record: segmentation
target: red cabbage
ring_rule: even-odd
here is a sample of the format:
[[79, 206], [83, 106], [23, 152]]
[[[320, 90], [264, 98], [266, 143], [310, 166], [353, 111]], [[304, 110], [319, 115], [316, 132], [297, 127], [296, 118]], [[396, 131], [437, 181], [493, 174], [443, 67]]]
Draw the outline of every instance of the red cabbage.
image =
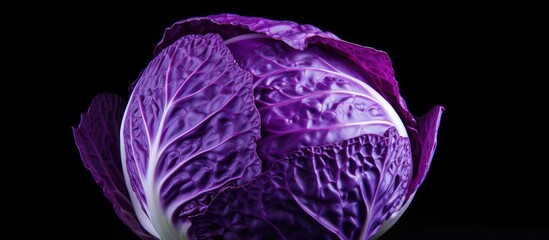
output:
[[164, 36], [154, 51], [154, 58], [134, 84], [127, 105], [118, 95], [102, 94], [95, 98], [74, 134], [84, 165], [89, 169], [122, 220], [142, 239], [366, 239], [378, 237], [395, 223], [409, 204], [426, 175], [435, 149], [437, 132], [443, 107], [437, 106], [426, 115], [417, 119], [412, 116], [399, 92], [389, 57], [384, 52], [343, 41], [331, 33], [322, 31], [311, 25], [227, 14], [178, 21], [164, 32]]

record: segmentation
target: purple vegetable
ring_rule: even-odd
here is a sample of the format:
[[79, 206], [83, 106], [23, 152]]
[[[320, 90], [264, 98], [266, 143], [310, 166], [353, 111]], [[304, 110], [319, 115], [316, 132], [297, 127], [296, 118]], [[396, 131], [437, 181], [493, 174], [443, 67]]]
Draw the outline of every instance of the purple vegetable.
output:
[[389, 58], [384, 52], [342, 41], [334, 35], [311, 26], [289, 22], [222, 14], [178, 22], [166, 30], [164, 37], [155, 49], [154, 58], [137, 80], [127, 105], [120, 97], [103, 93], [95, 99], [74, 133], [84, 164], [89, 169], [122, 220], [142, 239], [375, 239], [393, 225], [409, 204], [427, 172], [436, 146], [436, 136], [443, 108], [438, 106], [417, 120], [413, 117], [399, 93]]

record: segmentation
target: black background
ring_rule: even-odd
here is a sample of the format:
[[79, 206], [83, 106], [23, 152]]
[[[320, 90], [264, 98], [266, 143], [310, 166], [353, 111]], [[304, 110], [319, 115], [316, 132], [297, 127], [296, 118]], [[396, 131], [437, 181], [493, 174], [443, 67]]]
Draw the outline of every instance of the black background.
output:
[[7, 60], [7, 68], [0, 71], [1, 108], [1, 133], [2, 218], [8, 221], [8, 227], [0, 233], [0, 239], [137, 239], [118, 218], [89, 173], [83, 166], [72, 137], [71, 126], [78, 126], [80, 113], [86, 111], [93, 97], [99, 92], [113, 92], [127, 97], [127, 87], [152, 58], [152, 50], [161, 37], [164, 29], [176, 21], [190, 17], [226, 12], [313, 24], [346, 40], [386, 51], [390, 55], [402, 93], [414, 115], [421, 116], [436, 104], [443, 104], [447, 110], [443, 115], [437, 151], [427, 178], [410, 207], [401, 219], [382, 239], [549, 239], [548, 203], [547, 122], [543, 116], [547, 111], [544, 105], [546, 92], [540, 84], [547, 81], [546, 68], [537, 57], [543, 56], [541, 49], [541, 16], [534, 6], [423, 5], [401, 6], [355, 6], [351, 4], [328, 5], [316, 4], [316, 8], [296, 7], [289, 3], [269, 3], [265, 6], [200, 1], [191, 5], [134, 6], [116, 9], [109, 6], [55, 7], [20, 5], [1, 8], [1, 57]]

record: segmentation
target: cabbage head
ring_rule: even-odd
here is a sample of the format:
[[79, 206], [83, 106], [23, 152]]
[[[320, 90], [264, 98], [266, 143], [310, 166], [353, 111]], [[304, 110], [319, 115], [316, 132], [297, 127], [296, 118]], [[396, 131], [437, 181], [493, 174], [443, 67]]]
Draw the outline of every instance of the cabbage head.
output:
[[408, 206], [426, 175], [435, 149], [437, 132], [443, 107], [437, 106], [421, 118], [416, 118], [409, 112], [398, 88], [389, 57], [384, 52], [344, 41], [333, 34], [308, 25], [227, 14], [181, 20], [167, 29], [154, 51], [154, 57], [130, 88], [131, 94], [128, 101], [116, 95], [104, 93], [94, 99], [87, 113], [82, 114], [81, 123], [73, 132], [84, 164], [90, 171], [123, 222], [142, 239], [316, 239], [375, 239], [393, 225]]

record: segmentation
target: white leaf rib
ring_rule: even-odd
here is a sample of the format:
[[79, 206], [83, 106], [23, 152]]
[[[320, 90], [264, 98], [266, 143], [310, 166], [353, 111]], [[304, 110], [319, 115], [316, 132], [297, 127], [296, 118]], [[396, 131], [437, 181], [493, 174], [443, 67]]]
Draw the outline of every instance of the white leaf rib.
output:
[[174, 137], [160, 149], [158, 157], [159, 155], [165, 151], [167, 147], [174, 143], [174, 142], [188, 134], [197, 128], [201, 125], [206, 121], [224, 109], [231, 101], [235, 99], [235, 97], [239, 94], [234, 94], [225, 104], [218, 109], [209, 114], [202, 120], [191, 127], [184, 132]]
[[202, 154], [210, 151], [220, 146], [236, 136], [240, 135], [241, 134], [237, 134], [227, 138], [222, 141], [221, 141], [213, 146], [206, 149], [202, 149], [202, 150], [193, 154], [185, 159], [181, 161], [175, 166], [170, 169], [160, 180], [158, 185], [160, 189], [164, 186], [165, 182], [181, 167], [192, 159]]
[[[212, 52], [211, 49], [208, 49], [208, 53], [207, 57], [203, 60], [197, 68], [193, 70], [193, 72], [185, 79], [174, 93], [170, 98], [170, 101], [165, 104], [167, 104], [166, 106], [170, 105], [174, 100], [174, 99], [179, 93], [190, 79], [197, 73], [199, 69], [201, 69], [210, 57]], [[167, 90], [165, 93], [167, 95], [169, 94]]]
[[218, 77], [217, 79], [206, 85], [195, 92], [185, 96], [176, 100], [175, 99], [168, 104], [166, 108], [167, 109], [171, 109], [173, 105], [188, 99], [198, 94], [203, 91], [207, 88], [213, 85], [218, 84], [218, 80], [221, 79], [222, 76], [225, 75], [228, 70], [228, 68], [226, 68]]
[[[170, 99], [166, 104], [161, 116], [158, 128], [160, 130], [155, 133], [153, 144], [150, 143], [151, 135], [148, 139], [149, 149], [149, 158], [147, 163], [146, 184], [143, 184], [144, 193], [148, 203], [150, 201], [149, 208], [154, 214], [150, 221], [154, 222], [155, 227], [164, 228], [159, 233], [167, 234], [166, 237], [170, 239], [175, 239], [178, 235], [173, 227], [174, 226], [168, 226], [166, 222], [168, 219], [162, 209], [161, 210], [159, 195], [159, 189], [155, 184], [155, 178], [154, 176], [159, 158], [160, 155], [158, 151], [161, 133], [165, 123], [167, 115], [172, 106], [174, 99], [179, 93], [190, 79], [202, 68], [204, 64], [210, 57], [212, 51], [208, 48], [208, 54], [205, 59], [200, 64], [181, 84]], [[166, 71], [166, 78], [165, 95], [169, 95], [168, 89], [169, 79], [171, 72], [171, 66]], [[165, 235], [161, 236], [165, 237]]]
[[341, 240], [343, 240], [343, 239], [338, 232], [333, 226], [329, 225], [323, 221], [318, 218], [320, 217], [316, 217], [314, 212], [309, 209], [308, 207], [301, 203], [301, 201], [294, 196], [290, 190], [291, 189], [289, 186], [287, 181], [284, 181], [285, 183], [286, 188], [289, 194], [302, 210], [312, 218], [318, 220], [318, 223], [325, 227], [326, 227], [327, 230], [331, 232]]
[[305, 132], [323, 130], [328, 130], [350, 126], [360, 126], [360, 125], [364, 126], [377, 124], [381, 124], [385, 125], [394, 126], [391, 122], [387, 121], [380, 120], [376, 120], [374, 121], [364, 121], [356, 122], [341, 124], [336, 124], [328, 126], [323, 127], [305, 128], [293, 130], [285, 131], [269, 131], [267, 132], [274, 133], [278, 136], [274, 136], [279, 138], [281, 134], [282, 135], [300, 132]]
[[319, 95], [343, 94], [347, 94], [349, 95], [356, 96], [368, 99], [375, 102], [377, 104], [381, 106], [383, 105], [376, 99], [370, 96], [361, 93], [348, 91], [337, 90], [335, 91], [321, 91], [293, 98], [289, 100], [277, 103], [271, 104], [265, 104], [268, 105], [257, 110], [261, 111], [265, 110], [278, 106], [286, 105], [292, 103], [311, 97]]
[[138, 97], [136, 100], [138, 103], [138, 107], [139, 113], [141, 117], [142, 123], [145, 130], [146, 135], [147, 139], [147, 143], [150, 147], [151, 145], [151, 140], [150, 142], [151, 137], [150, 133], [145, 116], [144, 112], [144, 108], [142, 100]]

